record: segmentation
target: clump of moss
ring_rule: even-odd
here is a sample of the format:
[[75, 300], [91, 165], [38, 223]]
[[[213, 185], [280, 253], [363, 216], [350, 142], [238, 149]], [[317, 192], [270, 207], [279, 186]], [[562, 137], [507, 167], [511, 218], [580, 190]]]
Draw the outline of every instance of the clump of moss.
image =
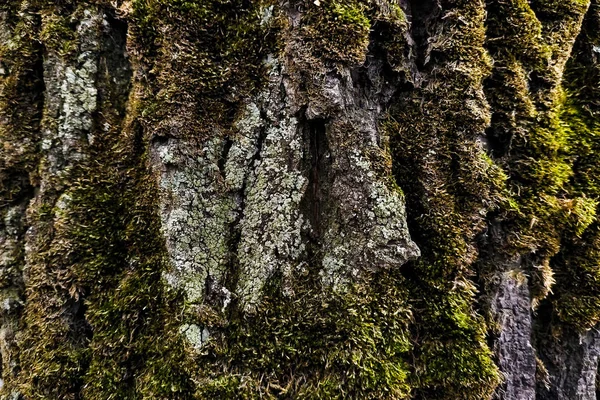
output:
[[303, 19], [302, 35], [312, 50], [314, 56], [336, 62], [360, 65], [365, 61], [369, 43], [369, 34], [371, 26], [370, 20], [366, 14], [368, 7], [366, 2], [347, 0], [342, 1], [334, 0], [326, 0], [322, 2], [309, 3], [307, 12]]
[[[534, 71], [543, 71], [551, 54], [550, 50], [542, 39], [542, 32], [543, 28], [527, 0], [512, 0], [507, 2], [490, 2], [486, 5], [490, 16], [487, 21], [487, 30], [488, 34], [487, 45], [495, 59], [502, 59], [509, 63], [512, 58], [527, 68], [527, 73]], [[511, 51], [518, 47], [519, 51]]]
[[235, 320], [219, 329], [203, 351], [198, 396], [206, 399], [295, 398], [310, 399], [331, 398], [398, 399], [408, 398], [410, 393], [407, 359], [410, 343], [407, 329], [412, 316], [407, 307], [407, 295], [402, 278], [397, 273], [383, 272], [369, 277], [343, 294], [326, 290], [302, 288], [292, 297], [282, 295], [280, 286], [276, 281], [268, 291], [256, 314]]
[[398, 7], [393, 9], [391, 16], [384, 16], [375, 20], [374, 29], [379, 35], [383, 43], [383, 47], [386, 51], [387, 60], [389, 65], [397, 72], [404, 72], [407, 78], [411, 78], [410, 69], [407, 65], [407, 60], [411, 56], [407, 38], [408, 24], [406, 17], [402, 10]]
[[389, 65], [397, 71], [407, 72], [406, 60], [409, 50], [407, 43], [408, 23], [407, 17], [402, 9], [397, 3], [392, 1], [388, 2], [344, 0], [326, 0], [317, 2], [307, 2], [305, 12], [302, 18], [300, 33], [302, 39], [310, 50], [312, 57], [330, 62], [353, 66], [362, 65], [366, 60], [367, 54], [374, 43], [373, 36], [378, 45], [385, 49]]
[[265, 76], [262, 61], [275, 42], [273, 26], [277, 25], [278, 17], [264, 19], [272, 1], [249, 2], [240, 0], [217, 1], [181, 0], [176, 1], [158, 0], [137, 0], [132, 3], [131, 20], [132, 50], [137, 53], [148, 77], [144, 95], [145, 100], [143, 117], [155, 135], [174, 135], [180, 137], [205, 137], [230, 126], [240, 105], [261, 83]]
[[65, 234], [67, 243], [78, 248], [71, 267], [85, 300], [86, 310], [85, 316], [93, 335], [87, 347], [88, 366], [83, 377], [83, 394], [89, 399], [103, 399], [110, 393], [120, 398], [191, 398], [192, 387], [186, 369], [190, 363], [184, 351], [183, 340], [177, 332], [181, 322], [178, 311], [183, 302], [182, 297], [166, 288], [161, 275], [168, 267], [164, 245], [160, 232], [160, 224], [151, 195], [153, 183], [142, 166], [124, 170], [104, 171], [103, 175], [79, 181], [79, 185], [72, 192], [73, 202], [68, 219], [74, 224]]
[[74, 54], [78, 47], [78, 38], [76, 32], [77, 23], [83, 18], [83, 10], [93, 7], [99, 6], [106, 2], [102, 0], [97, 1], [92, 4], [86, 4], [86, 2], [78, 2], [74, 0], [64, 0], [60, 1], [44, 0], [35, 0], [31, 2], [41, 20], [41, 24], [38, 37], [43, 44], [46, 51], [50, 52], [54, 52], [64, 57]]

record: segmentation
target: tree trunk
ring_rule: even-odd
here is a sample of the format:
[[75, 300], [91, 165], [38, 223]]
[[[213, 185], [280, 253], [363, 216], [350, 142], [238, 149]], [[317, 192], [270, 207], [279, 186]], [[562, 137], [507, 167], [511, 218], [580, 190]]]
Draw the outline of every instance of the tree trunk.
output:
[[0, 6], [0, 339], [2, 399], [259, 399], [594, 400], [600, 348], [600, 90], [600, 0], [278, 0], [4, 0]]

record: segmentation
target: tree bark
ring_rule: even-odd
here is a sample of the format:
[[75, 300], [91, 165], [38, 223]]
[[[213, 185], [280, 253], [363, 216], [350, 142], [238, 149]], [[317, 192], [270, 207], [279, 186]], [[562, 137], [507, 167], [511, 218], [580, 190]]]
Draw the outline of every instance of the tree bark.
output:
[[257, 0], [5, 0], [0, 6], [0, 340], [1, 366], [0, 399], [414, 399], [595, 400], [600, 342], [600, 100], [600, 3], [596, 0]]

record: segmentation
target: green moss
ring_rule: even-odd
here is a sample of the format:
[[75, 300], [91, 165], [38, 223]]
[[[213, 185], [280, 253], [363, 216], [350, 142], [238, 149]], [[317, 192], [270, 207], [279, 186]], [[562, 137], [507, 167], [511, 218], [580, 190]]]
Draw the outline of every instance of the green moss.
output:
[[368, 8], [368, 3], [350, 0], [339, 1], [335, 0], [326, 0], [318, 3], [309, 4], [307, 12], [303, 20], [302, 34], [312, 51], [314, 56], [336, 62], [355, 64], [362, 64], [365, 59], [369, 43], [370, 21], [366, 13]]
[[565, 15], [573, 15], [577, 17], [581, 17], [586, 12], [590, 2], [589, 0], [568, 0], [564, 1], [558, 0], [532, 0], [532, 6], [536, 11], [538, 13], [543, 13], [556, 16], [563, 19]]
[[73, 25], [67, 17], [47, 12], [42, 18], [42, 28], [40, 32], [39, 37], [48, 51], [54, 51], [63, 56], [73, 52], [77, 49], [77, 43]]
[[241, 0], [219, 1], [195, 1], [137, 0], [132, 3], [132, 19], [131, 30], [133, 48], [137, 51], [150, 76], [144, 98], [144, 119], [156, 134], [170, 126], [177, 126], [178, 136], [203, 137], [231, 125], [239, 107], [264, 79], [265, 75], [262, 62], [267, 53], [275, 49], [274, 27], [280, 22], [276, 15], [271, 21], [262, 21], [265, 10], [273, 1], [246, 2]]
[[403, 73], [407, 80], [412, 80], [410, 67], [408, 62], [411, 52], [408, 38], [408, 21], [406, 16], [402, 9], [395, 3], [391, 3], [389, 11], [384, 13], [381, 9], [378, 9], [371, 18], [372, 30], [372, 36], [382, 47], [385, 51], [388, 64], [394, 71]]
[[490, 72], [490, 60], [484, 48], [484, 15], [478, 4], [466, 1], [442, 2], [442, 20], [428, 29], [449, 40], [429, 39], [433, 46], [429, 62], [422, 72], [426, 83], [423, 88], [410, 91], [406, 96], [400, 95], [390, 109], [390, 119], [384, 126], [391, 138], [395, 177], [406, 195], [409, 227], [412, 239], [419, 245], [422, 255], [419, 260], [410, 263], [403, 269], [414, 313], [411, 334], [415, 343], [411, 355], [413, 397], [421, 399], [481, 399], [490, 397], [500, 379], [489, 348], [486, 343], [486, 324], [474, 309], [475, 287], [469, 279], [476, 257], [475, 239], [485, 228], [484, 216], [507, 200], [503, 189], [507, 176], [484, 152], [477, 139], [489, 123], [488, 107], [479, 95], [483, 80]]
[[[527, 0], [513, 0], [506, 2], [492, 2], [489, 6], [490, 17], [487, 22], [489, 35], [488, 40], [489, 48], [492, 53], [501, 53], [501, 58], [516, 58], [530, 70], [542, 70], [546, 66], [545, 62], [551, 54], [549, 50], [542, 40], [542, 25], [536, 17]], [[518, 48], [518, 52], [512, 50]]]
[[3, 122], [0, 126], [0, 139], [2, 143], [0, 150], [0, 177], [1, 181], [0, 192], [3, 199], [19, 198], [19, 194], [29, 182], [24, 182], [16, 177], [20, 172], [25, 174], [34, 173], [38, 157], [36, 146], [39, 136], [38, 129], [42, 114], [40, 93], [43, 89], [43, 85], [41, 73], [42, 49], [36, 39], [39, 26], [35, 13], [28, 9], [23, 10], [21, 18], [17, 17], [19, 6], [8, 4], [3, 28], [9, 36], [8, 40], [0, 42], [0, 70], [0, 118]]
[[326, 291], [302, 289], [292, 297], [282, 295], [276, 282], [254, 316], [247, 316], [219, 329], [203, 353], [199, 393], [200, 398], [213, 399], [282, 398], [319, 399], [323, 398], [398, 399], [409, 398], [407, 354], [410, 348], [408, 325], [411, 319], [407, 306], [407, 293], [403, 287], [403, 279], [396, 274], [382, 273], [370, 277], [343, 294]]

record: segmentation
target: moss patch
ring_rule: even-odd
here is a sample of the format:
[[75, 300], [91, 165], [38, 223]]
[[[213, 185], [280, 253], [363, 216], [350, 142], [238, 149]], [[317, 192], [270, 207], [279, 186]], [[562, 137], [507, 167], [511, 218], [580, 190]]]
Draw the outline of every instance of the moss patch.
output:
[[273, 26], [277, 24], [277, 15], [271, 20], [267, 17], [272, 1], [249, 2], [240, 0], [217, 1], [165, 0], [137, 0], [132, 2], [132, 49], [140, 59], [148, 79], [145, 86], [143, 118], [154, 135], [204, 138], [226, 129], [231, 125], [240, 106], [265, 78], [262, 60], [274, 47]]
[[348, 398], [373, 399], [407, 399], [410, 392], [407, 357], [410, 346], [408, 328], [411, 315], [407, 307], [407, 295], [402, 278], [396, 274], [382, 273], [370, 277], [343, 294], [317, 290], [300, 289], [293, 297], [283, 296], [277, 282], [269, 290], [256, 315], [244, 317], [220, 328], [203, 352], [199, 394], [202, 399], [227, 398], [236, 399], [275, 398], [328, 399]]

